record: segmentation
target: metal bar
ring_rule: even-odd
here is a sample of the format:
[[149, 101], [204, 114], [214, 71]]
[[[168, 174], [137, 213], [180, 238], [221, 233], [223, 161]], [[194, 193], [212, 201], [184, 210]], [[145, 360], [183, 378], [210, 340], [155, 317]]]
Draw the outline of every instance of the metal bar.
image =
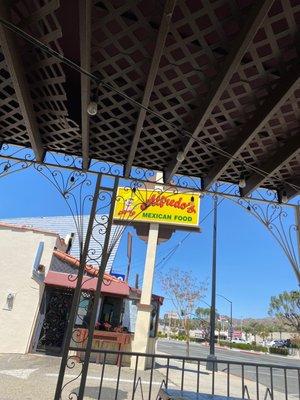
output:
[[299, 397], [300, 399], [300, 367], [298, 370], [298, 383]]
[[299, 270], [300, 262], [300, 206], [299, 204], [295, 206], [295, 218], [296, 230], [298, 249], [298, 269], [296, 265], [294, 266], [293, 267], [295, 271], [296, 275], [298, 279], [298, 283], [300, 284], [300, 268]]
[[213, 365], [212, 378], [212, 395], [214, 395], [215, 387], [215, 362], [216, 361], [212, 360]]
[[184, 372], [185, 360], [182, 361], [182, 366], [181, 381], [181, 391], [183, 391], [184, 385]]
[[150, 376], [149, 391], [148, 400], [151, 400], [152, 386], [153, 377], [154, 361], [154, 357], [152, 354], [151, 361], [151, 369]]
[[256, 365], [256, 388], [257, 400], [259, 400], [259, 372], [258, 365]]
[[[89, 72], [90, 72], [91, 64], [91, 12], [92, 0], [79, 0], [79, 20], [80, 42], [80, 67]], [[89, 116], [87, 112], [88, 104], [90, 100], [90, 78], [84, 74], [80, 74], [81, 84], [81, 121], [82, 143], [83, 170], [87, 170], [89, 165]]]
[[212, 280], [211, 299], [210, 322], [210, 355], [215, 356], [215, 319], [216, 313], [215, 315], [216, 301], [216, 272], [217, 238], [217, 214], [218, 200], [217, 196], [214, 196], [214, 202], [213, 237], [213, 249], [212, 272]]
[[287, 377], [287, 372], [285, 368], [284, 369], [284, 376], [285, 392], [285, 399], [288, 400], [288, 392]]
[[135, 361], [135, 365], [134, 376], [133, 383], [132, 396], [131, 400], [134, 400], [135, 390], [136, 382], [137, 372], [138, 362], [139, 356], [137, 356]]
[[141, 134], [146, 116], [146, 109], [149, 105], [151, 95], [154, 85], [165, 43], [168, 34], [171, 21], [176, 2], [176, 0], [166, 0], [163, 13], [161, 20], [160, 26], [157, 37], [156, 44], [152, 58], [148, 76], [143, 95], [142, 104], [144, 108], [141, 108], [138, 117], [134, 135], [132, 141], [131, 146], [126, 165], [125, 170], [125, 175], [127, 178], [129, 177]]
[[[181, 193], [188, 193], [190, 192], [214, 196], [215, 195], [230, 199], [241, 199], [240, 195], [221, 193], [223, 192], [217, 192], [209, 189], [203, 190], [199, 188], [192, 188], [188, 189], [188, 191], [186, 187], [177, 186], [176, 184], [169, 183], [169, 188], [177, 188], [183, 192]], [[78, 171], [82, 171], [82, 169], [75, 166], [65, 166], [47, 162], [29, 161], [24, 158], [4, 155], [0, 155], [0, 159], [5, 159], [14, 161], [19, 162], [25, 161], [28, 163], [32, 162], [36, 164], [45, 165], [49, 167], [54, 167], [60, 169], [73, 170]], [[247, 200], [264, 204], [279, 204], [279, 201], [269, 200], [265, 200], [261, 198], [251, 197], [252, 198], [243, 197]], [[143, 183], [148, 181], [147, 180], [138, 178], [130, 178], [131, 180]], [[87, 172], [93, 175], [97, 175], [100, 173], [89, 168]], [[286, 202], [285, 207], [297, 208], [298, 205], [287, 203]], [[104, 176], [117, 176], [112, 174], [99, 172]], [[162, 184], [161, 184], [161, 186], [167, 186]], [[160, 185], [159, 183], [155, 185]]]
[[[108, 251], [109, 241], [111, 233], [114, 205], [117, 193], [119, 178], [115, 178], [113, 191], [111, 198], [109, 216], [108, 220], [105, 234], [105, 238], [102, 250], [101, 260], [101, 264], [99, 269], [96, 289], [94, 298], [94, 302], [92, 308], [91, 315], [88, 332], [88, 337], [83, 365], [79, 390], [77, 400], [82, 400], [84, 397], [84, 393], [87, 375], [92, 344], [93, 340], [93, 336], [95, 325], [97, 313], [98, 305], [101, 293], [101, 287], [103, 280], [103, 278], [108, 259]], [[108, 188], [106, 191], [109, 192]]]
[[169, 373], [170, 361], [169, 357], [167, 360], [167, 364], [166, 379], [166, 388], [168, 387]]
[[273, 369], [274, 368], [270, 367], [270, 378], [271, 390], [271, 394], [272, 400], [274, 400], [274, 396], [273, 385]]
[[85, 241], [82, 253], [80, 256], [80, 264], [77, 277], [77, 282], [73, 297], [71, 309], [67, 327], [66, 334], [64, 341], [62, 357], [58, 378], [57, 382], [55, 395], [54, 400], [61, 400], [61, 393], [64, 379], [65, 371], [68, 359], [69, 349], [72, 337], [73, 332], [73, 328], [76, 320], [78, 307], [80, 299], [82, 285], [85, 268], [86, 260], [88, 252], [91, 235], [92, 235], [93, 225], [96, 213], [101, 179], [102, 175], [98, 174], [96, 183], [90, 215], [88, 226], [86, 234]]
[[242, 397], [244, 400], [245, 395], [244, 397], [245, 392], [245, 388], [244, 373], [244, 365], [242, 365]]
[[117, 400], [118, 396], [119, 385], [120, 381], [120, 377], [122, 365], [122, 353], [120, 356], [118, 369], [118, 373], [117, 380], [116, 389], [115, 400]]
[[227, 367], [227, 397], [231, 396], [230, 395], [230, 365], [228, 362]]
[[197, 394], [199, 394], [200, 378], [200, 361], [198, 361], [197, 366]]
[[231, 300], [230, 303], [230, 349], [232, 348], [232, 344], [233, 330], [233, 305]]
[[106, 364], [106, 361], [107, 353], [104, 353], [104, 355], [102, 367], [100, 382], [99, 392], [98, 396], [98, 400], [100, 400], [101, 396], [102, 386], [103, 384], [104, 372]]

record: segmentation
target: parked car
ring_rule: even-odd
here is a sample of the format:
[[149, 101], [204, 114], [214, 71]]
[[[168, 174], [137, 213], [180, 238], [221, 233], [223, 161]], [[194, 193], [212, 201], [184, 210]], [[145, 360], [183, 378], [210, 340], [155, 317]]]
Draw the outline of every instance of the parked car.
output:
[[250, 343], [244, 339], [240, 338], [233, 338], [232, 341], [232, 343]]
[[279, 348], [290, 347], [290, 339], [285, 339], [287, 340], [272, 340], [272, 341], [268, 343], [269, 347], [274, 347]]

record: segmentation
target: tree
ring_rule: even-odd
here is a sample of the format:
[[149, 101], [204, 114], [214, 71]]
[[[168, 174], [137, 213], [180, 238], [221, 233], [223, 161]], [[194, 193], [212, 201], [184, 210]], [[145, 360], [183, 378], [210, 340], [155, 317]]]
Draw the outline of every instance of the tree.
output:
[[262, 323], [258, 325], [258, 332], [260, 337], [265, 341], [269, 336], [271, 332], [271, 330], [270, 326], [264, 323]]
[[196, 316], [199, 318], [204, 319], [208, 319], [209, 321], [210, 313], [210, 308], [208, 308], [198, 307], [195, 311]]
[[245, 333], [246, 340], [248, 340], [248, 335], [252, 333], [252, 329], [250, 325], [249, 324], [245, 324], [243, 327], [243, 330]]
[[210, 328], [210, 308], [208, 308], [198, 307], [197, 309], [196, 307], [195, 313], [197, 320], [198, 328], [201, 329], [203, 335], [205, 340], [207, 341], [209, 340]]
[[163, 277], [162, 275], [161, 284], [163, 289], [170, 298], [178, 314], [182, 321], [186, 339], [186, 353], [189, 357], [190, 331], [190, 321], [191, 317], [194, 313], [197, 302], [203, 297], [206, 290], [206, 284], [202, 282], [198, 283], [196, 278], [190, 272], [182, 271], [177, 268], [169, 270]]
[[254, 340], [256, 343], [256, 339], [258, 332], [259, 334], [260, 327], [258, 322], [254, 321], [250, 321], [249, 324], [250, 329], [250, 333], [254, 336]]
[[270, 300], [269, 310], [269, 314], [275, 317], [286, 326], [298, 334], [300, 334], [300, 291], [293, 291], [289, 292], [285, 291], [277, 296], [272, 296]]
[[222, 328], [222, 324], [220, 320], [217, 320], [215, 325], [216, 329], [218, 332], [218, 342], [220, 345], [220, 337]]

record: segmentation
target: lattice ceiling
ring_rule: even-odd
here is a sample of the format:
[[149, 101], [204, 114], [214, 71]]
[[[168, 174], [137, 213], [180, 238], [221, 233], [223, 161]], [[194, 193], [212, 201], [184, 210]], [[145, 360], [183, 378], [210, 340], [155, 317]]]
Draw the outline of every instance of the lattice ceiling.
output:
[[[172, 126], [148, 112], [143, 115], [138, 107], [111, 90], [103, 87], [97, 88], [94, 82], [83, 83], [79, 73], [2, 27], [0, 38], [0, 142], [41, 147], [41, 152], [54, 150], [82, 156], [85, 160], [96, 159], [120, 163], [129, 168], [133, 165], [187, 175], [202, 177], [208, 186], [216, 179], [237, 183], [242, 175], [246, 177], [246, 182], [256, 182], [247, 191], [259, 186], [288, 191], [289, 197], [297, 194], [297, 188], [284, 184], [283, 180], [300, 187], [300, 98], [299, 69], [300, 0], [201, 0], [130, 0], [81, 1], [80, 12], [77, 0], [13, 0], [7, 8], [0, 4], [0, 16], [17, 25], [28, 33], [78, 64], [86, 65], [90, 71], [130, 97], [162, 115]], [[86, 119], [85, 92], [88, 99], [96, 95], [99, 107], [97, 115]], [[33, 113], [24, 112], [24, 98], [21, 94], [28, 91]], [[251, 166], [267, 171], [266, 179], [256, 177]], [[223, 159], [216, 147], [234, 155], [234, 160]], [[18, 54], [19, 63], [9, 61], [9, 53]], [[183, 163], [175, 159], [179, 151], [186, 152]], [[193, 141], [185, 132], [196, 133]], [[237, 53], [239, 48], [245, 49], [242, 54]], [[84, 152], [84, 142], [89, 152]], [[216, 82], [221, 82], [216, 90]]]

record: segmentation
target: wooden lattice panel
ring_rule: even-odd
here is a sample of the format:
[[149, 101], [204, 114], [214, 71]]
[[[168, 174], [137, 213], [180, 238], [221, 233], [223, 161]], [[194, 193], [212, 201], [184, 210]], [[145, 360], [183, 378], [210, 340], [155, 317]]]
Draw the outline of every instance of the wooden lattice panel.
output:
[[[81, 151], [81, 140], [78, 126], [75, 122], [68, 120], [68, 112], [66, 106], [66, 96], [64, 88], [66, 77], [60, 61], [40, 51], [35, 47], [27, 43], [23, 40], [19, 40], [19, 47], [22, 51], [22, 55], [26, 68], [26, 73], [40, 134], [44, 145], [50, 150], [63, 151], [74, 153]], [[62, 35], [62, 31], [55, 14], [59, 7], [59, 3], [57, 0], [41, 1], [24, 0], [15, 2], [11, 9], [11, 19], [16, 25], [20, 26], [33, 36], [48, 45], [56, 51], [62, 53], [59, 41]]]
[[29, 138], [28, 137], [22, 115], [12, 83], [12, 80], [5, 61], [0, 46], [0, 143], [9, 142], [13, 144], [21, 144], [24, 146], [30, 146]]
[[[278, 82], [280, 77], [293, 62], [297, 61], [299, 57], [296, 32], [298, 33], [300, 4], [296, 2], [280, 1], [275, 2], [268, 15], [263, 26], [257, 33], [252, 44], [243, 58], [239, 67], [222, 96], [218, 105], [209, 119], [200, 137], [226, 150], [226, 142], [233, 140], [236, 135], [243, 130], [243, 126], [251, 117], [255, 116], [255, 112], [268, 97], [271, 91], [271, 84]], [[278, 121], [281, 126], [274, 130], [269, 124], [263, 129], [262, 133], [256, 136], [247, 147], [240, 159], [254, 165], [268, 155], [268, 151], [276, 146], [277, 138], [280, 134], [278, 130], [285, 134], [298, 126], [299, 104], [293, 98], [289, 104], [293, 103], [292, 110], [298, 109], [294, 115], [287, 104], [285, 113], [284, 107], [276, 114], [281, 114]], [[205, 160], [197, 159], [205, 151], [202, 144], [194, 143], [186, 161], [181, 165], [180, 173], [187, 173], [188, 168], [193, 174], [206, 174], [218, 156]], [[232, 162], [220, 179], [237, 182], [244, 169], [242, 163]], [[268, 139], [264, 140], [263, 135], [268, 135]], [[256, 155], [252, 149], [256, 147]], [[285, 122], [285, 118], [291, 120]], [[204, 164], [206, 168], [202, 169]]]
[[[92, 24], [92, 71], [102, 77], [106, 81], [122, 91], [135, 100], [141, 101], [154, 48], [157, 32], [162, 14], [162, 6], [158, 3], [146, 1], [94, 1]], [[100, 157], [106, 160], [111, 160], [117, 157], [119, 162], [125, 162], [130, 148], [131, 140], [135, 127], [139, 109], [117, 95], [101, 88], [99, 102], [99, 114], [91, 119], [90, 140], [91, 157]], [[91, 89], [95, 91], [95, 86]]]
[[[202, 2], [202, 4], [193, 2], [179, 1], [175, 9], [170, 30], [161, 62], [151, 100], [150, 107], [161, 113], [166, 118], [178, 126], [177, 132], [166, 124], [156, 123], [156, 118], [149, 117], [142, 134], [136, 158], [136, 164], [144, 163], [146, 159], [144, 148], [153, 149], [152, 155], [148, 156], [147, 165], [152, 168], [159, 163], [167, 164], [170, 155], [177, 153], [181, 142], [184, 138], [180, 131], [180, 126], [191, 131], [191, 126], [197, 116], [195, 112], [205, 97], [211, 84], [222, 64], [230, 46], [230, 42], [238, 33], [238, 22], [241, 17], [241, 12], [234, 7], [232, 1], [228, 7], [222, 2]], [[206, 158], [209, 152], [206, 148], [196, 155], [199, 163], [202, 155]], [[199, 168], [195, 174], [199, 174]]]
[[[210, 90], [215, 80], [223, 71], [235, 42], [243, 36], [241, 32], [253, 10], [260, 3], [254, 0], [178, 0], [162, 45], [162, 52], [150, 97], [149, 107], [172, 123], [173, 127], [150, 113], [142, 121], [142, 131], [136, 128], [141, 109], [116, 93], [102, 86], [98, 88], [91, 81], [91, 98], [98, 93], [98, 114], [89, 118], [88, 129], [83, 123], [83, 135], [90, 151], [84, 157], [126, 164], [130, 153], [135, 166], [164, 170], [172, 165], [177, 153], [184, 149], [190, 137], [182, 131], [193, 132], [200, 118], [199, 111], [207, 106]], [[256, 121], [258, 111], [263, 109], [269, 99], [299, 61], [300, 0], [275, 0], [239, 64], [234, 63], [236, 71], [221, 85], [223, 93], [201, 122], [201, 130], [190, 146], [184, 161], [175, 167], [177, 173], [202, 177], [208, 181], [211, 173], [222, 161], [216, 147], [233, 152], [232, 143], [238, 140], [251, 122]], [[149, 89], [150, 66], [154, 55], [166, 4], [165, 0], [92, 0], [91, 13], [91, 72], [140, 103]], [[17, 46], [21, 53], [39, 134], [44, 149], [82, 155], [80, 77], [52, 56], [47, 55], [22, 39], [17, 38]], [[61, 54], [65, 53], [79, 64], [81, 57], [79, 40], [83, 38], [80, 25], [78, 2], [75, 9], [71, 0], [12, 0], [10, 4], [11, 21]], [[254, 132], [244, 145], [240, 143], [235, 155], [237, 159], [227, 163], [219, 171], [217, 179], [237, 183], [242, 173], [249, 177], [254, 173], [245, 163], [260, 168], [282, 147], [299, 133], [300, 88], [294, 87], [286, 100], [263, 120], [263, 127], [258, 130], [252, 122]], [[0, 128], [1, 140], [26, 146], [30, 145], [10, 74], [0, 52]], [[279, 187], [275, 177], [293, 182], [299, 178], [299, 157], [295, 156], [264, 181], [262, 185], [272, 188]], [[72, 22], [67, 16], [72, 6]]]
[[[268, 123], [251, 141], [248, 146], [241, 151], [239, 159], [248, 164], [258, 167], [263, 166], [266, 161], [280, 148], [284, 149], [284, 145], [294, 136], [298, 136], [300, 145], [300, 86], [280, 109], [272, 117], [268, 122]], [[231, 179], [237, 183], [242, 173], [246, 176], [251, 175], [251, 170], [240, 163], [232, 162], [226, 172], [222, 177], [222, 179], [226, 179], [226, 174], [230, 173]]]
[[300, 148], [297, 154], [287, 163], [282, 166], [277, 172], [267, 179], [265, 179], [262, 185], [265, 187], [273, 188], [275, 187], [279, 189], [288, 191], [291, 187], [282, 181], [288, 182], [292, 184], [299, 185], [300, 175]]

